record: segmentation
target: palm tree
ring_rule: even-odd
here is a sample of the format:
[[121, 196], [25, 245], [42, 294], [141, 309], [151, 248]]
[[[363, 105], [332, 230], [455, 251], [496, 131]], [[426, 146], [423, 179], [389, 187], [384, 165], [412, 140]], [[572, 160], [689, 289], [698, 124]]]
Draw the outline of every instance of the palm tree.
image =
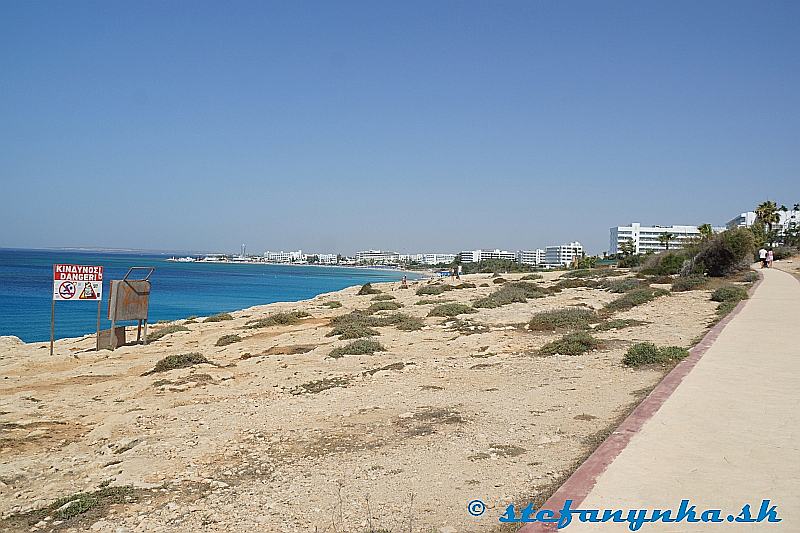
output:
[[756, 209], [756, 216], [758, 220], [767, 225], [768, 233], [772, 232], [773, 225], [780, 221], [779, 210], [775, 201], [769, 201], [762, 202]]
[[670, 232], [666, 232], [658, 236], [659, 242], [664, 245], [667, 251], [669, 250], [670, 242], [676, 238], [676, 235]]
[[711, 224], [706, 223], [697, 227], [700, 234], [702, 240], [706, 240], [713, 235], [713, 229]]
[[635, 255], [634, 254], [636, 250], [635, 244], [633, 239], [629, 237], [619, 246], [619, 251], [625, 256]]

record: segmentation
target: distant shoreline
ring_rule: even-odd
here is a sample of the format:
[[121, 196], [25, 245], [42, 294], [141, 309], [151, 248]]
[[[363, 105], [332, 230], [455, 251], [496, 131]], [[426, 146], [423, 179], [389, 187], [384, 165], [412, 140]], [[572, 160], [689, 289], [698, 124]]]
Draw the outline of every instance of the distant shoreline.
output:
[[433, 268], [422, 270], [410, 270], [402, 268], [361, 265], [353, 265], [314, 263], [294, 263], [288, 262], [284, 263], [274, 262], [244, 261], [229, 261], [207, 260], [184, 261], [174, 260], [171, 257], [163, 260], [171, 263], [200, 264], [220, 264], [243, 265], [258, 265], [304, 267], [314, 267], [337, 268], [367, 270], [400, 272], [423, 276], [432, 276], [436, 273]]

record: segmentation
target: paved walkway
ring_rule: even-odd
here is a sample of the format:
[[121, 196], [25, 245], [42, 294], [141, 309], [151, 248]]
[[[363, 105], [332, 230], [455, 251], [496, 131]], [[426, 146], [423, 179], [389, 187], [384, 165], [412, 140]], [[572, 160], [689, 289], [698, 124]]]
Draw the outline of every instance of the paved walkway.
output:
[[[771, 499], [783, 521], [776, 524], [645, 524], [640, 531], [785, 531], [800, 532], [800, 281], [789, 274], [775, 269], [764, 270], [764, 278], [747, 301], [713, 331], [704, 345], [694, 350], [691, 357], [682, 363], [565, 484], [544, 507], [558, 510], [566, 497], [576, 500], [572, 507], [588, 509], [677, 508], [681, 499], [688, 499], [700, 509], [722, 509], [724, 519], [729, 512], [735, 514], [749, 501], [756, 515], [762, 499]], [[627, 531], [626, 524], [585, 525], [575, 521], [565, 531]], [[522, 531], [538, 531], [533, 526]]]

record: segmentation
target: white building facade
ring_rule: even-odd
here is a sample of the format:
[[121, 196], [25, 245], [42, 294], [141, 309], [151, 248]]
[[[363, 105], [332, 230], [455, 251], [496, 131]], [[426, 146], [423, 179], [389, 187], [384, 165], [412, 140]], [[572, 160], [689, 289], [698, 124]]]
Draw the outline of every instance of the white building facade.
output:
[[532, 266], [536, 266], [544, 264], [545, 256], [545, 250], [541, 249], [537, 249], [535, 250], [521, 250], [517, 252], [517, 261], [518, 263]]
[[356, 261], [362, 263], [376, 264], [397, 263], [400, 261], [400, 254], [392, 251], [370, 250], [366, 250], [364, 251], [360, 251], [356, 253]]
[[[773, 230], [777, 231], [779, 235], [783, 234], [786, 230], [800, 225], [800, 210], [788, 210], [786, 211], [778, 211], [779, 221], [773, 225]], [[726, 225], [728, 229], [740, 227], [750, 228], [755, 222], [757, 217], [755, 212], [750, 211], [742, 213], [729, 221]]]
[[302, 262], [306, 261], [306, 256], [300, 250], [287, 252], [282, 251], [278, 252], [266, 251], [264, 254], [264, 260], [268, 262], [281, 263]]
[[336, 264], [338, 259], [337, 254], [313, 254], [317, 256], [317, 261], [322, 264]]
[[747, 228], [752, 226], [756, 219], [756, 213], [751, 211], [742, 213], [736, 217], [727, 222], [726, 227], [729, 229], [733, 229], [739, 227]]
[[[635, 222], [627, 226], [619, 226], [610, 228], [610, 254], [620, 254], [623, 246], [627, 242], [633, 242], [634, 254], [640, 254], [663, 251], [667, 249], [666, 243], [662, 243], [658, 238], [667, 233], [674, 235], [669, 244], [669, 249], [680, 249], [687, 240], [700, 238], [701, 234], [697, 226], [681, 225], [663, 226], [659, 225], [651, 226], [645, 226]], [[720, 232], [726, 228], [713, 227], [713, 232]]]
[[479, 250], [473, 250], [463, 251], [459, 254], [462, 263], [471, 263], [495, 259], [513, 261], [517, 261], [517, 253], [515, 252], [504, 251], [499, 249], [487, 250], [477, 249]]
[[563, 266], [569, 266], [576, 260], [582, 258], [584, 254], [584, 249], [580, 242], [576, 241], [566, 244], [551, 246], [547, 246], [545, 250], [543, 264], [550, 267]]
[[454, 262], [458, 254], [446, 253], [424, 253], [422, 263], [430, 265], [445, 264], [449, 264]]

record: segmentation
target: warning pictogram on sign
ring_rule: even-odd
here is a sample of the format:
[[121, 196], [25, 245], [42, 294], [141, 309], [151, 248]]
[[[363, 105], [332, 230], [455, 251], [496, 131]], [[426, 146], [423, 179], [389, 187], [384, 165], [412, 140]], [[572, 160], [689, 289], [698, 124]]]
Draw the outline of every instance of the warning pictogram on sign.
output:
[[84, 286], [83, 290], [79, 296], [79, 299], [86, 300], [97, 300], [97, 293], [94, 287], [94, 283], [90, 282], [86, 282]]
[[71, 282], [67, 281], [63, 282], [59, 285], [58, 292], [59, 296], [63, 299], [67, 300], [72, 298], [75, 294], [75, 285]]

